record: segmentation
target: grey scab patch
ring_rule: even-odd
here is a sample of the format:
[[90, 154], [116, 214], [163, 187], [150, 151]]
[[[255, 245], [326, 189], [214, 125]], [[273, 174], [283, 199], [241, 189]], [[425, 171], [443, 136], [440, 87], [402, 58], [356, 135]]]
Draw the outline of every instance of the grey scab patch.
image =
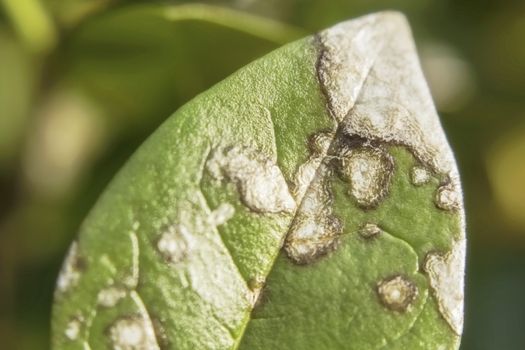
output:
[[61, 294], [65, 293], [71, 288], [77, 284], [82, 274], [86, 268], [86, 260], [80, 255], [78, 244], [75, 240], [72, 244], [63, 265], [57, 281], [57, 292]]
[[461, 193], [457, 190], [456, 185], [452, 184], [453, 183], [449, 183], [440, 186], [436, 191], [435, 202], [436, 206], [440, 209], [450, 211], [454, 210], [458, 210], [461, 206]]
[[439, 309], [442, 315], [456, 334], [460, 335], [463, 328], [463, 307], [464, 291], [463, 293], [464, 266], [466, 247], [464, 239], [454, 243], [452, 250], [447, 254], [429, 253], [426, 258], [424, 268], [430, 279], [430, 283], [433, 293], [437, 300]]
[[384, 306], [393, 311], [401, 312], [405, 312], [415, 300], [418, 293], [418, 289], [416, 285], [405, 277], [401, 275], [391, 277], [380, 281], [377, 286], [377, 292], [380, 300]]
[[108, 308], [113, 307], [122, 299], [126, 297], [127, 291], [122, 288], [114, 286], [110, 286], [99, 291], [97, 298], [97, 305]]
[[156, 244], [157, 249], [166, 261], [171, 264], [176, 264], [182, 262], [193, 248], [194, 242], [191, 233], [187, 227], [181, 224], [176, 224], [170, 226], [167, 230], [162, 233]]
[[357, 148], [343, 149], [340, 153], [340, 159], [339, 174], [342, 179], [350, 184], [349, 194], [354, 198], [359, 206], [365, 208], [375, 208], [388, 195], [394, 167], [394, 162], [392, 156], [382, 149], [378, 147], [367, 146], [355, 147]]
[[360, 228], [358, 232], [359, 232], [360, 236], [366, 239], [369, 239], [377, 237], [381, 232], [381, 230], [378, 225], [377, 225], [373, 223], [366, 223]]
[[154, 330], [142, 317], [138, 315], [122, 317], [114, 322], [109, 329], [109, 335], [113, 350], [138, 350], [149, 349], [154, 350], [159, 349], [158, 344], [156, 343]]
[[248, 147], [243, 147], [234, 146], [230, 147], [220, 147], [215, 149], [206, 163], [206, 167], [214, 179], [221, 181], [225, 179], [234, 183], [237, 187], [243, 202], [247, 207], [256, 212], [267, 213], [291, 213], [296, 209], [296, 204], [292, 196], [289, 191], [288, 186], [282, 173], [278, 166], [271, 160], [262, 154]]
[[429, 170], [426, 167], [417, 165], [413, 167], [412, 166], [410, 173], [410, 177], [411, 183], [415, 186], [420, 186], [425, 184], [429, 182], [431, 177]]

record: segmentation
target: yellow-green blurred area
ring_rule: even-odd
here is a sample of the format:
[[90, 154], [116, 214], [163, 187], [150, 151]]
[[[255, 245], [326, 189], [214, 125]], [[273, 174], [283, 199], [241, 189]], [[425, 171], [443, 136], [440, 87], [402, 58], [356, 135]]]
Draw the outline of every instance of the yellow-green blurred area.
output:
[[396, 9], [404, 12], [411, 22], [423, 65], [445, 128], [458, 160], [465, 191], [469, 244], [465, 333], [462, 349], [525, 349], [525, 2], [508, 0], [242, 0], [209, 2], [208, 6], [190, 2], [115, 1], [109, 0], [0, 0], [0, 213], [0, 349], [45, 349], [49, 347], [49, 321], [55, 280], [63, 257], [83, 218], [113, 175], [148, 135], [183, 103], [254, 59], [290, 41], [341, 21], [382, 9]]

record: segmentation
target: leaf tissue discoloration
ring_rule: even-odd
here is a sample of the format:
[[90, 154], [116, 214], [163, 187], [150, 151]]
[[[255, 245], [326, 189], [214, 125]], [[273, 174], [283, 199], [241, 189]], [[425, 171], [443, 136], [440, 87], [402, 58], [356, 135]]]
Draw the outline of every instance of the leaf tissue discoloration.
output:
[[381, 235], [381, 230], [379, 226], [373, 223], [365, 223], [359, 230], [359, 232], [360, 236], [366, 239], [371, 239], [377, 237], [380, 233]]
[[385, 307], [394, 311], [403, 312], [407, 310], [414, 301], [417, 296], [418, 290], [416, 285], [405, 277], [401, 275], [385, 279], [379, 282], [377, 286], [377, 291], [379, 298]]
[[186, 226], [182, 224], [177, 224], [169, 227], [166, 231], [162, 233], [156, 244], [156, 247], [159, 252], [168, 263], [173, 264], [179, 263], [185, 259], [193, 247], [193, 241], [192, 234]]
[[279, 213], [281, 212], [290, 213], [294, 211], [296, 206], [295, 202], [289, 191], [288, 186], [280, 169], [276, 164], [255, 150], [245, 147], [231, 146], [233, 147], [218, 148], [214, 150], [206, 164], [207, 169], [216, 180], [221, 180], [226, 179], [234, 183], [240, 192], [243, 203], [253, 211], [264, 213]]
[[57, 293], [62, 294], [67, 292], [73, 287], [77, 284], [82, 274], [85, 270], [87, 266], [87, 263], [85, 259], [81, 254], [79, 250], [78, 242], [73, 242], [71, 246], [64, 262], [60, 273], [57, 282]]
[[461, 205], [462, 197], [461, 199], [461, 194], [457, 188], [457, 185], [450, 183], [439, 186], [438, 190], [437, 188], [435, 199], [435, 203], [438, 208], [449, 211], [456, 210], [460, 209]]
[[393, 158], [385, 151], [378, 147], [362, 146], [357, 148], [342, 149], [340, 157], [339, 173], [341, 178], [350, 184], [350, 188], [348, 192], [355, 200], [360, 207], [367, 208], [375, 208], [388, 194], [394, 166]]
[[82, 226], [78, 243], [73, 244], [58, 281], [53, 322], [53, 348], [174, 349], [378, 349], [386, 347], [457, 350], [462, 326], [463, 278], [465, 247], [464, 220], [458, 172], [425, 83], [406, 21], [400, 14], [385, 12], [346, 22], [286, 46], [245, 67], [182, 107], [141, 147], [108, 188]]
[[[396, 13], [387, 12], [365, 17], [359, 20], [343, 23], [319, 33], [320, 55], [318, 65], [318, 76], [327, 99], [329, 108], [344, 134], [360, 138], [372, 144], [395, 144], [407, 147], [418, 160], [408, 175], [412, 184], [418, 188], [429, 182], [434, 174], [442, 180], [432, 200], [437, 208], [458, 216], [459, 225], [451, 230], [455, 233], [447, 238], [453, 249], [444, 256], [430, 253], [425, 263], [425, 271], [428, 275], [441, 313], [457, 334], [461, 334], [463, 295], [463, 281], [465, 250], [465, 232], [462, 196], [458, 171], [421, 70], [409, 28], [403, 16]], [[360, 191], [354, 191], [354, 197], [358, 198]]]
[[108, 332], [110, 338], [112, 349], [119, 350], [138, 350], [143, 349], [158, 350], [160, 349], [155, 339], [155, 333], [150, 323], [143, 319], [142, 315], [132, 315], [134, 316], [129, 316], [118, 318], [110, 328]]
[[463, 275], [465, 260], [466, 249], [464, 241], [455, 242], [452, 250], [448, 254], [429, 253], [425, 261], [424, 268], [430, 279], [430, 284], [434, 292], [441, 313], [455, 333], [459, 335], [462, 333], [463, 325], [463, 305], [464, 301], [463, 290]]
[[80, 316], [73, 316], [67, 324], [64, 334], [67, 339], [71, 341], [73, 341], [77, 340], [81, 332], [81, 329], [83, 325], [83, 318]]
[[100, 291], [97, 296], [97, 305], [108, 308], [113, 307], [122, 299], [126, 296], [127, 292], [125, 289], [118, 287], [114, 286], [110, 286]]

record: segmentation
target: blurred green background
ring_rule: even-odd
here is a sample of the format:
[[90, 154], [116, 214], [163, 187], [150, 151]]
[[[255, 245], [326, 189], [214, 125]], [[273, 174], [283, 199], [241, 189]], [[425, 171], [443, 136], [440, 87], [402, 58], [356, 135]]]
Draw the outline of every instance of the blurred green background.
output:
[[525, 349], [525, 2], [517, 0], [241, 0], [208, 2], [208, 6], [187, 2], [116, 1], [108, 0], [0, 0], [0, 183], [0, 348], [5, 349], [48, 349], [49, 321], [54, 284], [63, 256], [81, 221], [113, 175], [140, 144], [167, 117], [186, 101], [252, 60], [285, 43], [343, 20], [382, 9], [396, 9], [404, 12], [412, 24], [423, 66], [449, 139], [457, 156], [465, 190], [469, 244], [465, 334], [461, 350]]

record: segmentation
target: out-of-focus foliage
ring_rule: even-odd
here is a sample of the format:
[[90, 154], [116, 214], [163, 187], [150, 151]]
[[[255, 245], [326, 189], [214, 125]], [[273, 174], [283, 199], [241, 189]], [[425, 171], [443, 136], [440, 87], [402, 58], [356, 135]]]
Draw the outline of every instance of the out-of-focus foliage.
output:
[[459, 164], [465, 188], [469, 238], [466, 331], [462, 349], [525, 349], [525, 219], [524, 131], [525, 103], [525, 4], [519, 1], [425, 0], [238, 0], [209, 2], [228, 10], [234, 9], [250, 16], [204, 8], [192, 13], [193, 19], [181, 20], [181, 14], [142, 13], [139, 9], [145, 1], [106, 0], [2, 0], [0, 10], [0, 338], [5, 349], [42, 349], [48, 346], [50, 308], [56, 275], [65, 250], [86, 213], [110, 178], [140, 143], [181, 104], [255, 58], [298, 36], [368, 12], [389, 8], [404, 11], [411, 21], [426, 72]]

